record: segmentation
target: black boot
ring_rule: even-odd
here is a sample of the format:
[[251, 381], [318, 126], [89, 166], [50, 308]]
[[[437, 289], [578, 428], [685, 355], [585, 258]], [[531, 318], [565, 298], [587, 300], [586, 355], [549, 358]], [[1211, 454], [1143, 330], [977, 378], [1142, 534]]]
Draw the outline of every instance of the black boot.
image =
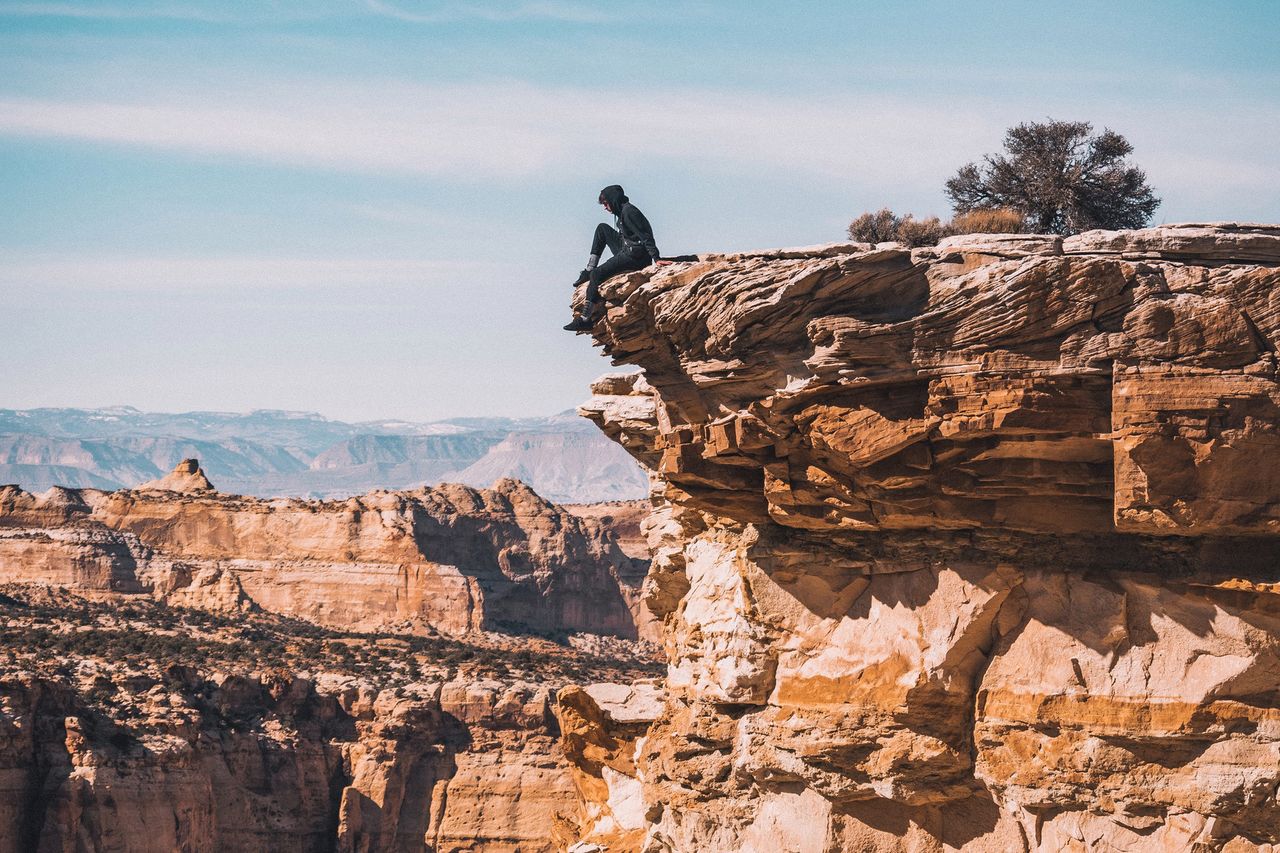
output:
[[565, 330], [575, 332], [590, 331], [594, 325], [592, 318], [594, 311], [594, 305], [591, 303], [585, 303], [581, 313], [576, 315], [571, 322], [563, 327]]
[[572, 286], [576, 287], [587, 282], [590, 278], [591, 271], [587, 269], [583, 269], [580, 273], [579, 276]]

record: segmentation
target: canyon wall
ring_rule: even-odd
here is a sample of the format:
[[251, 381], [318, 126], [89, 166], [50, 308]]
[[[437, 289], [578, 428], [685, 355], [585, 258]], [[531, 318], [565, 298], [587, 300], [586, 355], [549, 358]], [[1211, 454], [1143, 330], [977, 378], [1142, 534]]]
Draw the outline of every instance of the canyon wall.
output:
[[648, 561], [627, 556], [600, 520], [578, 517], [548, 502], [517, 480], [500, 480], [489, 490], [451, 484], [405, 492], [380, 491], [341, 501], [254, 498], [217, 493], [191, 459], [167, 477], [132, 490], [52, 489], [38, 497], [13, 486], [0, 486], [0, 580], [50, 584], [119, 594], [150, 594], [174, 604], [224, 611], [257, 608], [343, 629], [462, 633], [480, 630], [593, 633], [636, 638], [636, 592]]
[[[656, 515], [645, 524], [655, 557], [642, 594], [663, 625], [669, 664], [665, 704], [630, 753], [610, 747], [607, 720], [596, 725], [594, 754], [578, 746], [580, 773], [628, 773], [638, 787], [644, 828], [632, 848], [648, 851], [858, 851], [1263, 850], [1280, 840], [1280, 383], [1280, 227], [1214, 223], [1073, 236], [967, 235], [924, 249], [852, 244], [710, 257], [615, 278], [603, 287], [607, 308], [592, 334], [614, 361], [643, 368], [643, 375], [605, 377], [582, 412], [653, 472]], [[612, 793], [583, 785], [602, 812]]]
[[200, 676], [190, 667], [171, 667], [163, 679], [118, 678], [120, 689], [111, 717], [86, 702], [67, 684], [31, 676], [0, 678], [0, 853], [43, 851], [127, 851], [131, 853], [194, 851], [389, 853], [396, 851], [555, 851], [567, 843], [560, 833], [580, 808], [571, 773], [559, 750], [547, 686], [473, 681], [377, 690], [356, 679], [309, 679], [288, 674]]

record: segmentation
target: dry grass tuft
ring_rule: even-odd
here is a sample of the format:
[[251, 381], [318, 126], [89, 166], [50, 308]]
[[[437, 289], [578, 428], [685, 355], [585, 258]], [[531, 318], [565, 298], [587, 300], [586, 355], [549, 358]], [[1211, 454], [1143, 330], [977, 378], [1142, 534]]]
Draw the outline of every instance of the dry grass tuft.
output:
[[949, 225], [952, 234], [989, 233], [1028, 233], [1026, 223], [1022, 214], [1010, 208], [994, 208], [990, 209], [979, 209], [956, 215]]

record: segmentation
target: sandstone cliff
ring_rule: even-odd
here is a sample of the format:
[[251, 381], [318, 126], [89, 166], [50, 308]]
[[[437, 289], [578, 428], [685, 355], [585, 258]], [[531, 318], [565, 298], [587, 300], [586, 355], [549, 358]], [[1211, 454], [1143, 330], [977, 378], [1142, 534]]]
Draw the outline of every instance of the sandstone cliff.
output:
[[52, 489], [38, 497], [13, 486], [0, 486], [0, 580], [52, 584], [106, 593], [149, 594], [177, 604], [224, 611], [258, 608], [347, 629], [463, 632], [479, 630], [585, 632], [637, 637], [632, 605], [647, 562], [627, 556], [603, 523], [566, 512], [515, 480], [500, 480], [489, 490], [452, 484], [406, 492], [380, 491], [342, 501], [269, 500], [216, 493], [194, 460], [185, 460], [171, 475], [133, 490]]
[[[719, 256], [613, 279], [602, 289], [609, 308], [593, 334], [614, 361], [643, 367], [644, 377], [606, 377], [583, 412], [655, 474], [656, 516], [646, 523], [655, 555], [644, 597], [665, 623], [667, 700], [633, 756], [612, 742], [604, 719], [576, 750], [581, 774], [628, 771], [642, 789], [644, 851], [1082, 850], [1256, 850], [1280, 841], [1280, 383], [1280, 227], [1216, 224], [1060, 237], [969, 234], [925, 250], [854, 244]], [[591, 720], [590, 706], [576, 702], [578, 720]], [[611, 796], [595, 786], [598, 812]]]
[[0, 679], [0, 851], [107, 850], [164, 853], [175, 851], [551, 851], [564, 847], [555, 837], [556, 820], [578, 808], [571, 776], [556, 747], [546, 685], [466, 682], [377, 691], [354, 679], [321, 682], [277, 672], [267, 676], [217, 675], [210, 679], [172, 669], [167, 682], [133, 676], [141, 720], [123, 724], [86, 705], [62, 684], [32, 677]]

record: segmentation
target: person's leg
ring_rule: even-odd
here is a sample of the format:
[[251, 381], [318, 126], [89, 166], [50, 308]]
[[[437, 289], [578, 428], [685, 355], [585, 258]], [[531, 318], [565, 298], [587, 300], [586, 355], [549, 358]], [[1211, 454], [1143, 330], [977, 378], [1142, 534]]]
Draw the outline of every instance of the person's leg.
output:
[[588, 287], [586, 294], [586, 302], [588, 306], [593, 305], [598, 300], [600, 283], [614, 276], [622, 273], [641, 269], [648, 265], [650, 259], [643, 255], [634, 255], [623, 252], [617, 253], [591, 270]]
[[604, 248], [608, 247], [614, 257], [618, 256], [623, 250], [624, 243], [617, 230], [605, 223], [599, 223], [593, 237], [591, 251], [586, 268], [587, 272], [593, 271], [600, 262]]
[[586, 265], [572, 285], [576, 287], [589, 280], [591, 273], [599, 264], [604, 248], [608, 247], [613, 255], [616, 256], [623, 251], [624, 243], [616, 229], [604, 223], [600, 223], [597, 227], [593, 237], [589, 258]]
[[606, 245], [615, 256], [620, 253], [623, 243], [621, 236], [615, 228], [605, 223], [601, 223], [597, 226], [592, 242], [591, 255], [599, 259]]
[[646, 255], [635, 255], [624, 252], [613, 256], [590, 271], [587, 290], [581, 310], [564, 329], [577, 332], [592, 329], [592, 317], [595, 306], [599, 299], [599, 287], [602, 282], [618, 274], [641, 269], [649, 265], [651, 259]]
[[596, 303], [599, 301], [599, 287], [602, 282], [618, 274], [641, 269], [649, 265], [650, 259], [646, 254], [636, 255], [624, 252], [613, 256], [590, 271], [589, 281], [581, 311], [564, 328], [570, 331], [578, 332], [590, 330], [592, 326], [592, 317]]

